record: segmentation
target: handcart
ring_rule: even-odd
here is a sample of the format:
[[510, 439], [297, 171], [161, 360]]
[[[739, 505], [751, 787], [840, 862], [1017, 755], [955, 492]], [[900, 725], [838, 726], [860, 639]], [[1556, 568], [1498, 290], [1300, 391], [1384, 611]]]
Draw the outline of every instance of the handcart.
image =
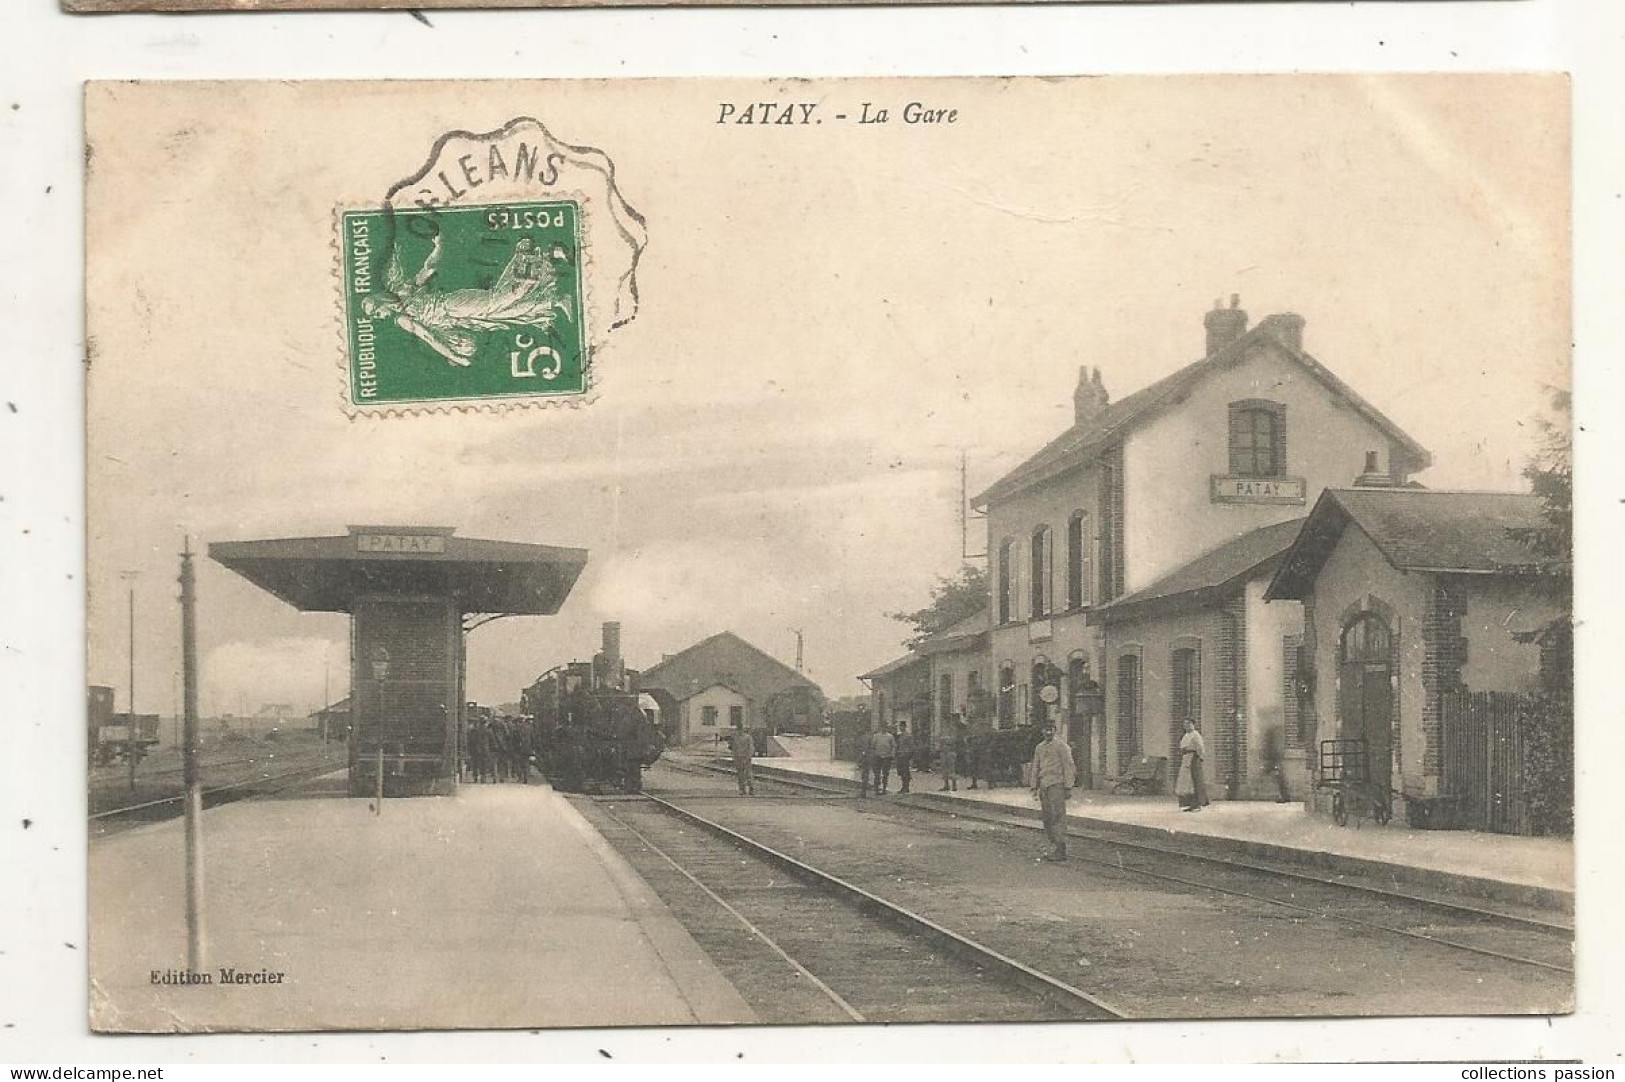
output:
[[1347, 825], [1351, 813], [1357, 818], [1370, 818], [1379, 825], [1387, 824], [1392, 814], [1392, 795], [1386, 787], [1374, 784], [1370, 775], [1367, 744], [1363, 738], [1335, 738], [1321, 741], [1317, 787], [1332, 792], [1332, 820], [1339, 826]]

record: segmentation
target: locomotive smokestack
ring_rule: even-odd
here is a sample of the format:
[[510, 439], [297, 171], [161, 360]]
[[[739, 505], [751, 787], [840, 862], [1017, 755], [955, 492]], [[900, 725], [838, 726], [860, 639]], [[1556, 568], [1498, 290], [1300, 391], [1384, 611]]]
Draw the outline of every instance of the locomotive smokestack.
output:
[[607, 687], [624, 688], [624, 663], [621, 654], [621, 626], [619, 622], [612, 621], [602, 624], [602, 648], [596, 659], [600, 684]]

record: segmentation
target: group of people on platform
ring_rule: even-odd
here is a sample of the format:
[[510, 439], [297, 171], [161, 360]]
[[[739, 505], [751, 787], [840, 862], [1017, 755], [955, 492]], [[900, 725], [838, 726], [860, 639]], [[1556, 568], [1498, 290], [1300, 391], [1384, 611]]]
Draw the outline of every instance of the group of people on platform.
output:
[[[866, 797], [872, 792], [878, 795], [890, 792], [891, 775], [895, 768], [900, 793], [905, 794], [911, 791], [914, 767], [923, 765], [923, 749], [904, 721], [894, 727], [884, 726], [862, 737], [858, 751], [860, 778], [860, 795]], [[956, 769], [962, 753], [964, 726], [962, 722], [954, 722], [938, 746], [935, 767], [942, 779], [941, 790], [957, 789]]]
[[476, 783], [516, 781], [522, 784], [529, 784], [533, 753], [535, 749], [535, 737], [531, 722], [524, 718], [498, 717], [493, 719], [475, 719], [469, 722], [466, 734], [466, 756], [463, 777]]
[[[1039, 859], [1056, 863], [1067, 859], [1066, 807], [1078, 777], [1073, 748], [1060, 737], [1057, 725], [1053, 721], [1042, 724], [1042, 736], [1025, 768], [1032, 794], [1039, 804], [1050, 847]], [[882, 726], [864, 737], [859, 749], [860, 795], [888, 793], [892, 767], [897, 769], [900, 793], [909, 793], [917, 747], [905, 721], [894, 726]], [[1179, 766], [1174, 789], [1182, 811], [1197, 811], [1210, 803], [1205, 776], [1206, 744], [1194, 720], [1186, 718], [1179, 748]], [[966, 727], [962, 718], [953, 719], [937, 746], [936, 769], [941, 779], [940, 791], [956, 791], [959, 762], [966, 749]], [[1281, 777], [1278, 761], [1273, 771], [1279, 781]]]
[[[1062, 739], [1053, 721], [1042, 723], [1042, 736], [1025, 768], [1034, 799], [1038, 801], [1050, 847], [1039, 859], [1051, 862], [1067, 861], [1066, 807], [1078, 777], [1073, 748]], [[878, 728], [861, 737], [858, 752], [861, 796], [889, 793], [892, 772], [895, 768], [901, 794], [909, 793], [920, 748], [906, 721]], [[1186, 717], [1178, 748], [1180, 760], [1173, 790], [1182, 811], [1197, 812], [1210, 803], [1205, 770], [1206, 745], [1195, 720]], [[957, 791], [957, 773], [967, 749], [967, 726], [962, 716], [955, 716], [936, 745], [935, 769], [942, 781], [938, 791]], [[754, 795], [753, 757], [756, 753], [753, 735], [740, 724], [730, 733], [729, 740], [740, 795]], [[1265, 734], [1264, 768], [1278, 785], [1280, 802], [1288, 799], [1278, 734]]]

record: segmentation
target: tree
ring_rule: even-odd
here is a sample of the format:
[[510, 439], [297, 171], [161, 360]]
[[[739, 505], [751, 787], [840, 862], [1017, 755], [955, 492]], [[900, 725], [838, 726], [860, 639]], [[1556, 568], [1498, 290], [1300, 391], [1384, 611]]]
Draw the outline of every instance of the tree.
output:
[[1545, 570], [1568, 574], [1572, 557], [1572, 476], [1571, 391], [1548, 387], [1551, 417], [1537, 418], [1535, 422], [1540, 434], [1539, 444], [1523, 471], [1533, 493], [1541, 499], [1543, 523], [1540, 527], [1514, 530], [1513, 535], [1537, 557]]
[[931, 602], [923, 608], [912, 612], [895, 612], [886, 614], [890, 618], [911, 625], [915, 630], [905, 644], [912, 649], [927, 638], [987, 608], [990, 601], [986, 570], [980, 565], [964, 564], [956, 575], [940, 577], [931, 590]]

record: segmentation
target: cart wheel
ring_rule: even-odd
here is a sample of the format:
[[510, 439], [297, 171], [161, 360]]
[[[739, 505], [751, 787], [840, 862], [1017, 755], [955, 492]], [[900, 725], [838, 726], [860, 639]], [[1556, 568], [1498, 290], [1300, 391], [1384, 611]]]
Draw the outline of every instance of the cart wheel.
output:
[[1339, 826], [1346, 826], [1348, 821], [1348, 811], [1343, 792], [1339, 790], [1333, 792], [1332, 801], [1332, 817], [1335, 824]]

